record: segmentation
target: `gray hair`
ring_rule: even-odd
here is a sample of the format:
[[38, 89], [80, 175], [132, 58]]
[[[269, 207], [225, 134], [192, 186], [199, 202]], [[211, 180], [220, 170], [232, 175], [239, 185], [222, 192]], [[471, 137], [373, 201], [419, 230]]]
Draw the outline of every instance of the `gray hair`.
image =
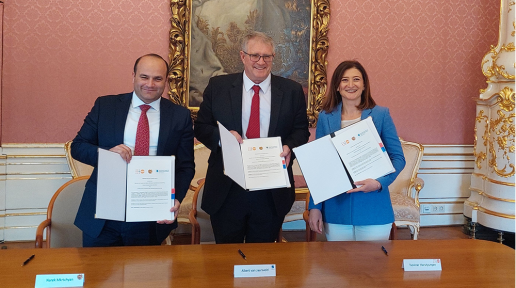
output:
[[247, 52], [248, 44], [249, 41], [255, 38], [259, 40], [263, 43], [271, 45], [272, 47], [273, 54], [275, 54], [275, 44], [273, 39], [265, 33], [256, 31], [252, 31], [245, 35], [242, 40], [242, 51]]

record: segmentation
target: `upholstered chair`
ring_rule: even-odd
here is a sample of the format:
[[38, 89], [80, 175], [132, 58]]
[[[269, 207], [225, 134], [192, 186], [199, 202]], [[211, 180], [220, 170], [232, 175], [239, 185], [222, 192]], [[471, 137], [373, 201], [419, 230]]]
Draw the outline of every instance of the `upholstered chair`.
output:
[[91, 166], [74, 159], [71, 155], [71, 147], [72, 141], [67, 141], [64, 146], [66, 158], [70, 169], [71, 174], [73, 179], [83, 176], [90, 176], [93, 171], [94, 168]]
[[45, 248], [78, 247], [82, 247], [82, 231], [74, 225], [74, 220], [84, 192], [86, 183], [90, 176], [82, 176], [71, 180], [62, 185], [55, 193], [51, 199], [47, 211], [47, 218], [37, 227], [35, 244], [36, 248], [43, 248], [43, 234], [46, 229], [46, 237]]
[[424, 181], [416, 176], [417, 175], [422, 158], [424, 149], [421, 144], [405, 141], [400, 139], [406, 161], [406, 166], [400, 173], [396, 179], [389, 187], [391, 199], [395, 216], [395, 223], [397, 227], [404, 226], [408, 226], [410, 230], [413, 239], [417, 241], [420, 225], [419, 194], [424, 185]]

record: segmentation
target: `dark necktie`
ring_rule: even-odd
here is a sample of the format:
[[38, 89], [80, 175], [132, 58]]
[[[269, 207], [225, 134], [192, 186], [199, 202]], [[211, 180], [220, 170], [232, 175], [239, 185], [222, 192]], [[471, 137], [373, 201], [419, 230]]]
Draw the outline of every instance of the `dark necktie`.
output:
[[256, 138], [260, 138], [260, 101], [259, 96], [260, 86], [256, 85], [253, 86], [254, 94], [254, 95], [252, 99], [251, 110], [248, 127], [247, 129], [246, 136], [249, 139]]
[[149, 156], [149, 124], [146, 112], [152, 107], [149, 105], [140, 105], [141, 113], [138, 124], [137, 129], [136, 135], [134, 155], [137, 156]]

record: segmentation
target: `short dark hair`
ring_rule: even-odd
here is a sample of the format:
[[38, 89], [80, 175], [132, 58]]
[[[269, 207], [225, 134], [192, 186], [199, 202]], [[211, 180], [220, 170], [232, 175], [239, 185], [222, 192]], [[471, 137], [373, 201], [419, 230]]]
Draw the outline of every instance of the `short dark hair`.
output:
[[350, 69], [355, 68], [361, 72], [364, 85], [364, 89], [362, 93], [360, 104], [356, 107], [360, 110], [369, 109], [377, 106], [371, 95], [369, 79], [366, 71], [362, 65], [357, 61], [351, 60], [347, 60], [339, 64], [333, 73], [328, 93], [322, 105], [323, 110], [329, 113], [333, 111], [342, 101], [342, 97], [338, 90], [341, 80], [345, 72]]
[[165, 63], [167, 71], [166, 74], [167, 76], [169, 71], [169, 66], [167, 61], [162, 57], [159, 55], [154, 53], [150, 53], [142, 56], [137, 59], [134, 64], [133, 71], [136, 75], [137, 66], [141, 59], [145, 57], [152, 57], [161, 59], [164, 63]]

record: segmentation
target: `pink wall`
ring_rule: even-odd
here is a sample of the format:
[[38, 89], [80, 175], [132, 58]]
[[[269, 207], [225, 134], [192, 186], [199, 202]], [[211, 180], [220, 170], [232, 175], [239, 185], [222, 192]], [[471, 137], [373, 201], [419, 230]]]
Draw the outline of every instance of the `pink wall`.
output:
[[[146, 53], [154, 52], [166, 57], [168, 53], [169, 0], [104, 0], [90, 1], [6, 0], [4, 6], [4, 40], [1, 123], [2, 143], [61, 143], [73, 138], [96, 97], [108, 94], [132, 91], [132, 65], [137, 57]], [[406, 139], [427, 144], [473, 144], [475, 103], [472, 99], [478, 96], [478, 90], [486, 86], [480, 70], [480, 60], [489, 47], [497, 42], [498, 3], [490, 0], [453, 1], [443, 0], [423, 1], [361, 0], [331, 1], [329, 68], [330, 76], [337, 64], [344, 59], [357, 59], [363, 63], [370, 75], [374, 96], [378, 104], [390, 107], [400, 135]]]
[[330, 30], [329, 34], [330, 44], [328, 59], [329, 80], [335, 68], [341, 61], [354, 58], [363, 64], [370, 78], [373, 96], [377, 104], [389, 107], [400, 136], [406, 140], [419, 142], [425, 144], [473, 144], [474, 131], [475, 105], [474, 98], [479, 96], [479, 89], [487, 86], [480, 68], [481, 60], [492, 44], [496, 45], [498, 37], [499, 1], [487, 0], [454, 1], [446, 0], [416, 1], [402, 0], [396, 1], [388, 0], [330, 1], [331, 9]]
[[82, 124], [84, 118], [98, 96], [132, 91], [132, 70], [135, 59], [144, 54], [154, 52], [168, 58], [169, 1], [111, 0], [83, 1], [9, 0], [5, 2], [4, 17], [4, 49], [2, 129], [2, 143], [61, 143], [73, 138]]

